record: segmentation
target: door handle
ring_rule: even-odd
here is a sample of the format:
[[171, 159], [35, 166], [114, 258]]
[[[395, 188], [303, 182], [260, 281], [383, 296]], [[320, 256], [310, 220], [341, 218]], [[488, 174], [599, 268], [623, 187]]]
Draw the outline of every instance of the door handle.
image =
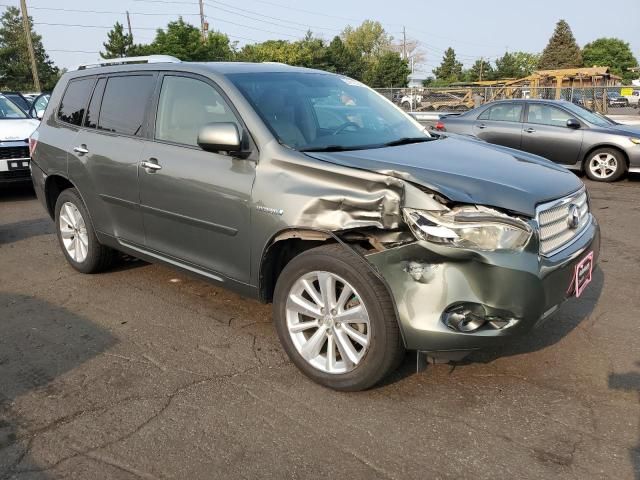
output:
[[524, 131], [527, 133], [534, 133], [537, 131], [533, 128], [529, 128]]
[[139, 164], [149, 173], [152, 173], [158, 170], [162, 169], [162, 166], [158, 164], [156, 159], [150, 159], [147, 161], [143, 161]]
[[479, 127], [478, 128], [482, 129], [486, 128], [486, 125], [485, 124], [481, 124], [477, 126]]
[[86, 147], [86, 145], [82, 144], [82, 145], [74, 147], [73, 150], [75, 152], [81, 155], [83, 155], [89, 153], [89, 151]]

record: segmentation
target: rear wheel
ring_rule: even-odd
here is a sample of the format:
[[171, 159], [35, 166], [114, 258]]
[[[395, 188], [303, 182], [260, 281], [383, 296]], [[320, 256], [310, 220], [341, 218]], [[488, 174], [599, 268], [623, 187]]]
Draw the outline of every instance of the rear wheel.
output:
[[67, 189], [60, 194], [56, 202], [55, 213], [56, 232], [62, 250], [67, 260], [73, 268], [83, 273], [95, 273], [105, 270], [113, 263], [114, 255], [113, 250], [99, 243], [92, 225], [86, 208], [76, 189]]
[[289, 262], [278, 279], [274, 296], [273, 308], [275, 325], [283, 347], [294, 364], [311, 379], [323, 385], [337, 390], [356, 391], [371, 387], [398, 366], [404, 351], [392, 301], [386, 288], [360, 259], [339, 244], [311, 249], [299, 255]]
[[588, 177], [594, 181], [607, 182], [612, 182], [617, 180], [623, 176], [627, 168], [625, 159], [622, 153], [617, 150], [606, 148], [596, 150], [588, 155], [585, 164], [585, 171]]

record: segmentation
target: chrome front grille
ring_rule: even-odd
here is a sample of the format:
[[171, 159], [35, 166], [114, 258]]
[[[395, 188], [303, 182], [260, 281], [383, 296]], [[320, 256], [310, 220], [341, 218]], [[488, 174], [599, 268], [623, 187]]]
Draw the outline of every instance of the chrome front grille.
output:
[[590, 220], [589, 205], [585, 188], [571, 195], [558, 200], [541, 205], [537, 209], [537, 222], [539, 227], [540, 253], [545, 256], [550, 256], [567, 246], [583, 232]]

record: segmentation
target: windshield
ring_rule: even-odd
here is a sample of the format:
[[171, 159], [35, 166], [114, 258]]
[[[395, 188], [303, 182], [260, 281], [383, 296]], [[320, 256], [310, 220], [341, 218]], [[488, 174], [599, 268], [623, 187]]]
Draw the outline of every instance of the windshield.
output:
[[572, 103], [568, 103], [563, 106], [582, 119], [594, 125], [599, 126], [605, 127], [615, 125], [616, 123], [610, 120], [605, 116], [587, 109], [581, 106]]
[[331, 74], [290, 72], [278, 73], [229, 74], [229, 78], [242, 93], [281, 143], [297, 150], [351, 150], [381, 147], [391, 143], [397, 144], [413, 140], [422, 141], [431, 139], [422, 126], [408, 117], [383, 97], [364, 85], [349, 78]]
[[28, 118], [25, 112], [23, 111], [16, 105], [11, 101], [5, 97], [0, 96], [0, 119], [21, 119]]

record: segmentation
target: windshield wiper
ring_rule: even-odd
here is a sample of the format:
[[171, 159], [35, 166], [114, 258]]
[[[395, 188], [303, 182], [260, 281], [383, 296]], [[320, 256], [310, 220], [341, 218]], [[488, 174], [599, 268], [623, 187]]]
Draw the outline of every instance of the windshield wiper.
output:
[[347, 151], [361, 149], [361, 147], [349, 147], [338, 145], [327, 145], [329, 146], [315, 147], [311, 147], [307, 148], [299, 149], [300, 152], [334, 152]]
[[382, 146], [386, 147], [404, 145], [408, 144], [426, 142], [434, 140], [434, 137], [404, 137], [399, 139], [385, 143]]

